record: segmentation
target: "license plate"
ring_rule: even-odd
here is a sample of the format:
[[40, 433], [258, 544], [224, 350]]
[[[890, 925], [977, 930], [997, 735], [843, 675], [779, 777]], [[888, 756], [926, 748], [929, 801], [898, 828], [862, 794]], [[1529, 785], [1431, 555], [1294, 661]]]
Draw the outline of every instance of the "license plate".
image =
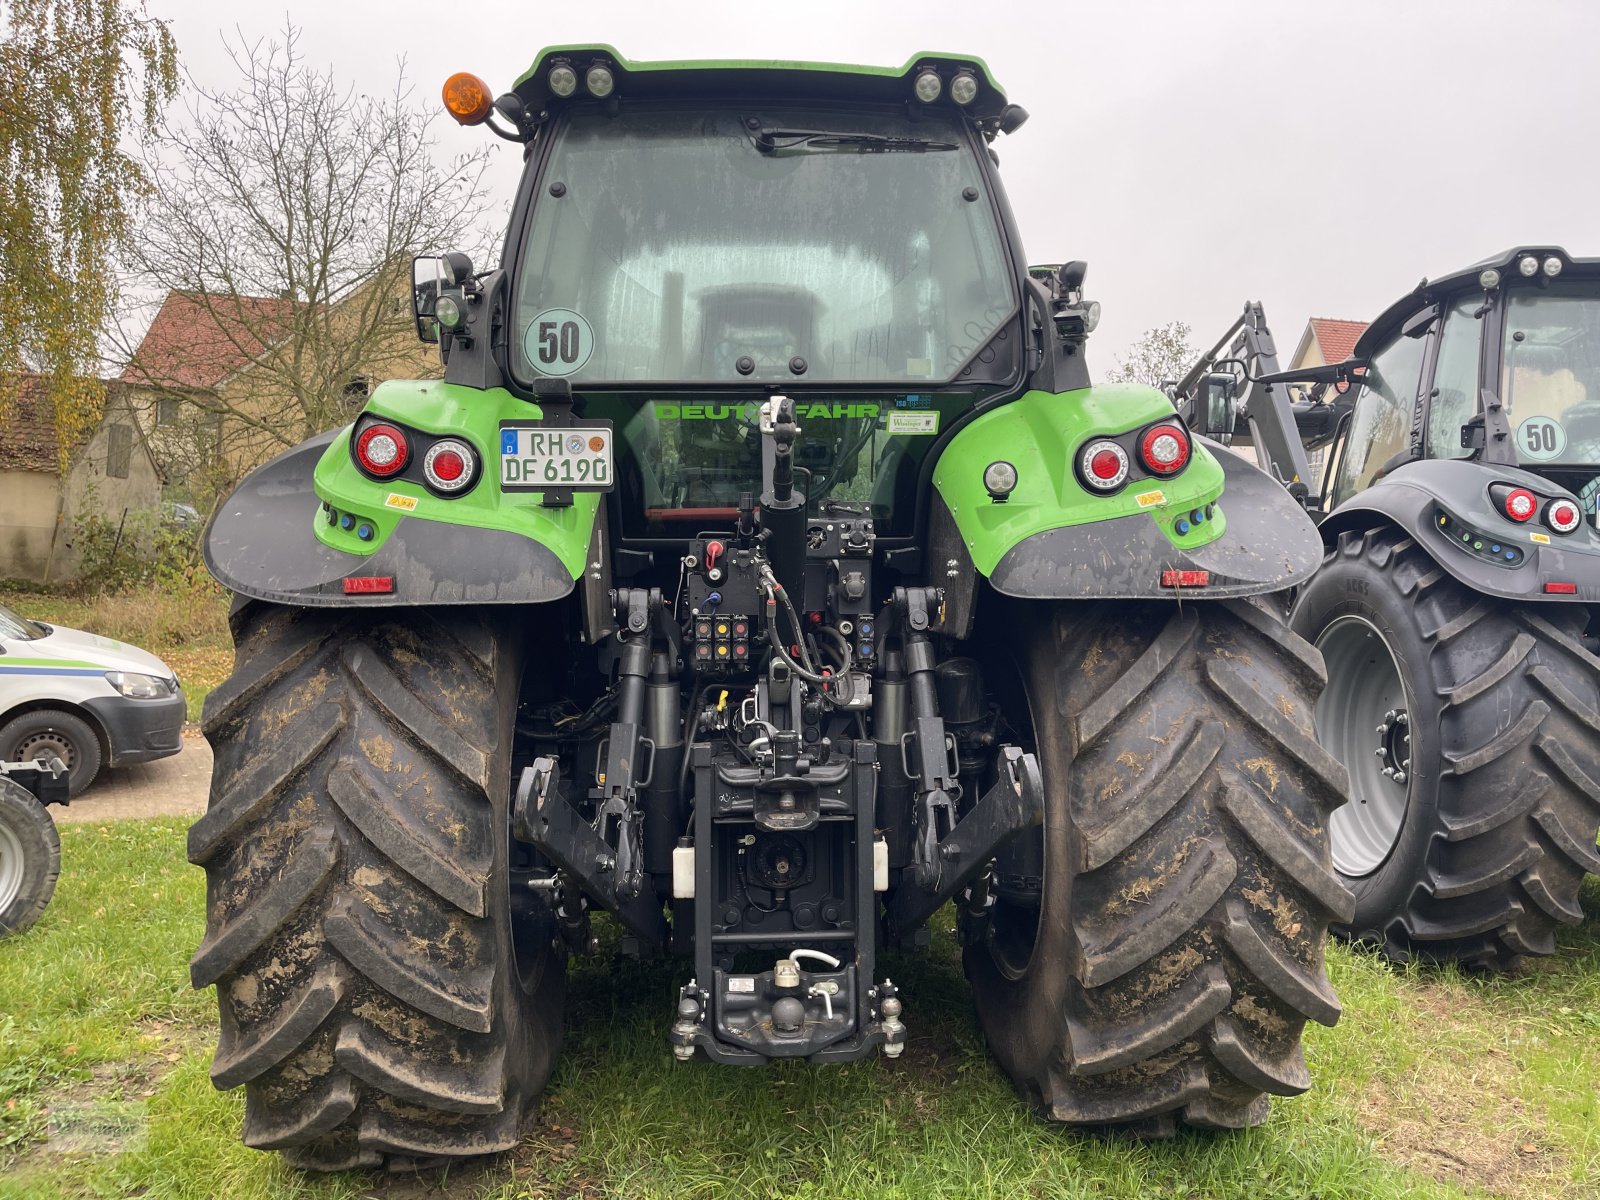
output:
[[502, 491], [542, 491], [556, 489], [594, 491], [609, 491], [613, 486], [613, 431], [609, 424], [554, 427], [543, 425], [508, 425], [501, 426], [500, 480]]

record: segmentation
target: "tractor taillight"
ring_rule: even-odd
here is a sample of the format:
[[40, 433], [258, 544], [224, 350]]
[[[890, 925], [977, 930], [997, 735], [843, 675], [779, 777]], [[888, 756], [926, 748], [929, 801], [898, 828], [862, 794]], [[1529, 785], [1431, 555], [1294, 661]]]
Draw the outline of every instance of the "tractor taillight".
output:
[[1118, 443], [1104, 439], [1090, 442], [1080, 453], [1081, 474], [1086, 484], [1096, 490], [1109, 492], [1121, 486], [1127, 478], [1129, 471], [1129, 461], [1127, 453]]
[[1545, 521], [1550, 528], [1558, 533], [1569, 534], [1575, 531], [1582, 522], [1582, 511], [1576, 503], [1567, 499], [1558, 499], [1547, 506], [1544, 516]]
[[1532, 492], [1522, 488], [1517, 488], [1509, 492], [1504, 499], [1504, 511], [1509, 518], [1520, 523], [1530, 520], [1537, 511], [1537, 499]]
[[1145, 466], [1153, 473], [1165, 476], [1173, 475], [1182, 470], [1189, 460], [1191, 450], [1189, 437], [1181, 427], [1173, 423], [1161, 423], [1143, 432], [1140, 443], [1140, 455]]
[[477, 472], [477, 456], [469, 445], [457, 439], [442, 439], [431, 446], [424, 457], [423, 468], [425, 479], [431, 488], [446, 495], [462, 492], [473, 483]]
[[382, 478], [394, 476], [404, 469], [409, 459], [409, 447], [405, 436], [398, 427], [376, 422], [364, 428], [356, 438], [354, 452], [359, 465], [370, 474]]

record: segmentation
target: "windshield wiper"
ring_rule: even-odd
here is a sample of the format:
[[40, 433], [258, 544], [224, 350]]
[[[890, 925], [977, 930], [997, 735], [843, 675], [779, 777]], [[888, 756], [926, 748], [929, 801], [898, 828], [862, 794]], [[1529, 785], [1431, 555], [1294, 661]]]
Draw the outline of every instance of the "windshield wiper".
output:
[[760, 127], [748, 122], [753, 145], [764, 154], [814, 151], [872, 153], [951, 151], [959, 149], [956, 143], [919, 138], [868, 133]]

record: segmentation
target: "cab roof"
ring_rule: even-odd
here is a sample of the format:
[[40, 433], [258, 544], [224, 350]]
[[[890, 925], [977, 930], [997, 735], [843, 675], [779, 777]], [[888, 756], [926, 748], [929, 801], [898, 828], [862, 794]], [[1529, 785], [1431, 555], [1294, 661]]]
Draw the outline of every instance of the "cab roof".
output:
[[[913, 81], [926, 68], [939, 73], [944, 85], [932, 107], [961, 110], [984, 122], [997, 120], [1007, 106], [1007, 98], [982, 59], [958, 54], [918, 53], [898, 68], [781, 60], [693, 60], [638, 62], [627, 59], [607, 44], [555, 46], [542, 50], [530, 68], [515, 82], [514, 91], [530, 112], [537, 113], [565, 102], [550, 91], [548, 79], [551, 68], [566, 63], [582, 81], [593, 64], [607, 65], [616, 77], [614, 96], [646, 98], [762, 94], [809, 100], [852, 100], [914, 104]], [[950, 97], [950, 81], [962, 70], [972, 73], [980, 85], [973, 103], [958, 107]], [[568, 102], [590, 100], [582, 86]]]
[[[1354, 358], [1367, 359], [1410, 316], [1432, 304], [1455, 297], [1464, 292], [1483, 290], [1480, 278], [1484, 270], [1498, 270], [1501, 286], [1520, 282], [1523, 278], [1518, 265], [1523, 258], [1531, 256], [1541, 265], [1552, 256], [1562, 264], [1559, 278], [1600, 278], [1600, 258], [1574, 258], [1559, 246], [1530, 244], [1516, 247], [1433, 279], [1424, 279], [1410, 292], [1385, 308], [1360, 337], [1351, 353]], [[1534, 277], [1542, 280], [1547, 277], [1540, 273]]]

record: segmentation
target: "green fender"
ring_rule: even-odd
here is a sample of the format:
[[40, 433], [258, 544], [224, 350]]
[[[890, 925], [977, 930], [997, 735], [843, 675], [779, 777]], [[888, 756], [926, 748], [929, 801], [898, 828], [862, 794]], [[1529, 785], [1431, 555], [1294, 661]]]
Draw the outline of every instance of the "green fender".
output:
[[[1083, 445], [1093, 437], [1113, 437], [1132, 447], [1130, 435], [1159, 420], [1176, 418], [1171, 402], [1158, 390], [1140, 385], [1102, 385], [1058, 394], [1032, 391], [973, 420], [957, 432], [940, 455], [932, 480], [946, 512], [934, 514], [934, 554], [952, 576], [961, 574], [962, 555], [1003, 594], [1034, 598], [1144, 598], [1174, 595], [1162, 576], [1169, 571], [1206, 571], [1205, 596], [1223, 597], [1281, 590], [1311, 577], [1322, 556], [1313, 522], [1280, 484], [1222, 447], [1196, 438], [1190, 464], [1173, 479], [1144, 476], [1133, 453], [1133, 477], [1112, 495], [1093, 493], [1080, 483], [1073, 466]], [[1018, 484], [1002, 501], [990, 496], [983, 482], [984, 469], [999, 459], [1014, 465]]]
[[[469, 492], [446, 500], [407, 478], [375, 483], [356, 468], [349, 449], [350, 427], [313, 438], [253, 472], [223, 504], [206, 533], [203, 552], [212, 575], [234, 592], [270, 601], [311, 606], [545, 602], [567, 596], [584, 573], [600, 507], [599, 493], [577, 492], [567, 507], [544, 507], [541, 493], [503, 493], [497, 479], [500, 420], [540, 418], [540, 409], [502, 389], [483, 390], [437, 381], [388, 381], [377, 388], [364, 410], [421, 433], [462, 438], [476, 447], [484, 467]], [[348, 578], [389, 580], [386, 591], [349, 590]]]

